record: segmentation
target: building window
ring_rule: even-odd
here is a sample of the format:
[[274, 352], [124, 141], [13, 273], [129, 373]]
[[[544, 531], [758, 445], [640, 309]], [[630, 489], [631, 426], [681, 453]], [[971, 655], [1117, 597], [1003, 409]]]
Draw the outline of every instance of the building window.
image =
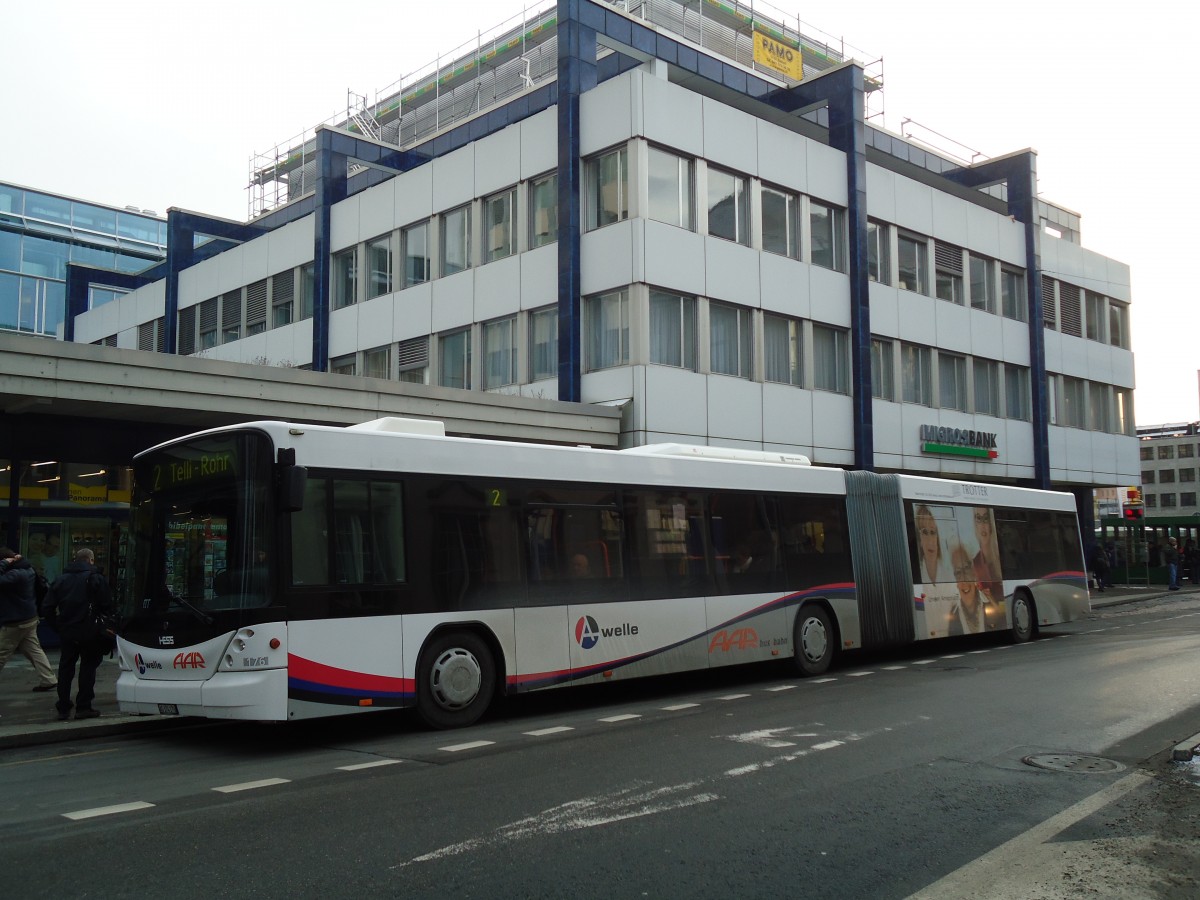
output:
[[558, 369], [557, 339], [558, 335], [558, 307], [548, 307], [530, 313], [530, 363], [531, 367], [530, 378], [532, 382], [556, 377]]
[[1197, 496], [1196, 492], [1184, 492], [1180, 494], [1180, 507], [1193, 507], [1197, 506]]
[[800, 386], [802, 382], [802, 326], [800, 321], [773, 315], [765, 315], [763, 323], [764, 337], [764, 377], [766, 381]]
[[199, 318], [199, 336], [198, 347], [201, 351], [217, 347], [218, 323], [218, 298], [211, 298], [200, 303]]
[[1160, 495], [1161, 502], [1160, 504], [1162, 508], [1176, 508], [1176, 493], [1165, 493]]
[[894, 368], [894, 346], [891, 340], [873, 338], [871, 342], [871, 364], [872, 394], [873, 398], [890, 401], [895, 401]]
[[447, 276], [467, 270], [472, 266], [471, 251], [471, 240], [470, 205], [466, 205], [444, 213], [441, 219], [441, 236], [442, 240], [441, 255], [442, 275]]
[[1136, 427], [1133, 415], [1133, 393], [1131, 389], [1113, 388], [1115, 412], [1117, 418], [1116, 425], [1116, 433], [1131, 436], [1136, 435]]
[[935, 269], [936, 297], [960, 305], [964, 305], [963, 284], [963, 251], [958, 247], [937, 241], [935, 245]]
[[749, 245], [749, 183], [746, 177], [710, 167], [708, 173], [708, 231], [711, 235], [746, 245]]
[[1000, 274], [1002, 315], [1007, 318], [1021, 322], [1027, 321], [1027, 306], [1025, 290], [1025, 276], [1023, 272], [1002, 266]]
[[850, 366], [849, 337], [846, 331], [821, 325], [813, 325], [813, 389], [847, 394], [850, 392]]
[[401, 253], [404, 260], [403, 288], [430, 281], [431, 263], [428, 244], [429, 223], [425, 221], [405, 228], [401, 231]]
[[628, 218], [628, 157], [627, 148], [623, 146], [589, 159], [586, 163], [586, 222], [588, 230], [599, 228]]
[[1023, 421], [1029, 421], [1031, 404], [1029, 370], [1022, 367], [1006, 364], [1004, 370], [1005, 416], [1011, 419]]
[[809, 202], [809, 221], [812, 264], [836, 271], [845, 271], [844, 210], [813, 200]]
[[530, 248], [537, 248], [556, 241], [558, 233], [558, 216], [557, 173], [552, 173], [533, 180], [530, 187]]
[[974, 385], [974, 408], [976, 413], [994, 416], [1000, 416], [999, 364], [994, 361], [976, 358], [972, 362]]
[[1195, 482], [1195, 468], [1183, 468], [1178, 471], [1178, 480], [1181, 482]]
[[1106, 341], [1105, 326], [1107, 318], [1107, 298], [1103, 296], [1090, 291], [1085, 291], [1085, 334], [1088, 339], [1102, 343]]
[[484, 390], [491, 389], [516, 383], [518, 379], [517, 370], [516, 318], [507, 318], [487, 323], [483, 327], [484, 377]]
[[1158, 502], [1157, 504], [1158, 499], [1157, 495], [1152, 494], [1148, 494], [1144, 496], [1145, 509], [1150, 509], [1157, 508]]
[[224, 294], [221, 299], [221, 343], [229, 343], [241, 338], [242, 312], [242, 291], [238, 289]]
[[799, 222], [799, 197], [792, 193], [763, 185], [761, 190], [762, 218], [762, 242], [764, 251], [796, 259], [800, 259]]
[[247, 336], [261, 333], [266, 331], [268, 279], [261, 279], [247, 286], [245, 300], [245, 313], [246, 327], [245, 332]]
[[1088, 387], [1089, 403], [1089, 420], [1091, 430], [1107, 433], [1111, 431], [1109, 389], [1107, 385], [1089, 381]]
[[890, 284], [890, 230], [887, 224], [868, 220], [867, 232], [868, 276], [870, 281], [885, 284]]
[[516, 188], [514, 187], [484, 199], [484, 214], [486, 249], [485, 263], [512, 256], [516, 251]]
[[898, 253], [899, 287], [904, 290], [928, 295], [927, 274], [927, 244], [919, 238], [901, 233], [897, 239]]
[[353, 247], [333, 255], [333, 309], [343, 308], [355, 304], [357, 299], [357, 248]]
[[363, 375], [367, 377], [386, 379], [391, 378], [391, 347], [388, 345], [364, 351], [363, 356]]
[[629, 305], [627, 291], [622, 290], [589, 298], [586, 302], [588, 334], [588, 365], [590, 370], [596, 370], [629, 364]]
[[367, 256], [369, 269], [368, 298], [372, 298], [391, 293], [393, 288], [391, 236], [386, 235], [369, 242], [367, 246]]
[[1177, 445], [1177, 457], [1181, 459], [1186, 458], [1193, 458], [1194, 454], [1194, 446], [1190, 443]]
[[932, 373], [932, 357], [930, 348], [906, 343], [901, 343], [902, 400], [906, 403], [912, 403], [927, 406], [933, 406]]
[[355, 355], [351, 354], [340, 357], [331, 359], [329, 365], [329, 371], [333, 374], [354, 376], [357, 372], [357, 368]]
[[439, 338], [439, 385], [446, 387], [471, 390], [471, 333], [470, 328], [444, 335]]
[[693, 160], [654, 147], [648, 147], [648, 218], [687, 229], [693, 229], [692, 199], [693, 191]]
[[1175, 471], [1172, 469], [1164, 469], [1158, 471], [1158, 480], [1160, 484], [1175, 484]]
[[954, 355], [939, 351], [939, 393], [940, 407], [948, 409], [967, 410], [967, 381], [965, 357]]
[[309, 263], [301, 267], [301, 287], [300, 304], [297, 321], [313, 318], [315, 291], [315, 264]]
[[691, 369], [695, 368], [696, 330], [695, 325], [695, 299], [653, 290], [650, 293], [650, 363]]
[[1142, 470], [1142, 485], [1154, 484], [1156, 474], [1154, 470]]
[[1154, 457], [1154, 448], [1151, 446], [1142, 446], [1140, 449], [1140, 459], [1144, 461], [1147, 460], [1152, 460]]
[[1129, 311], [1126, 305], [1111, 301], [1109, 305], [1109, 344], [1129, 350]]
[[1172, 445], [1160, 445], [1157, 450], [1157, 455], [1158, 459], [1171, 459], [1175, 458], [1175, 447]]
[[293, 321], [294, 303], [295, 270], [289, 270], [271, 277], [272, 328], [278, 328], [289, 324]]
[[426, 384], [428, 380], [428, 369], [429, 339], [427, 335], [399, 342], [397, 349], [398, 370], [399, 380], [407, 383]]
[[1085, 380], [1068, 376], [1061, 376], [1061, 393], [1058, 424], [1068, 427], [1083, 429], [1087, 427], [1087, 408], [1085, 400]]
[[749, 379], [751, 375], [752, 341], [751, 336], [751, 313], [749, 309], [713, 303], [709, 306], [710, 350], [710, 368], [713, 373], [730, 375]]
[[968, 256], [970, 299], [972, 308], [981, 310], [991, 313], [995, 313], [994, 273], [994, 262], [990, 259], [972, 254]]

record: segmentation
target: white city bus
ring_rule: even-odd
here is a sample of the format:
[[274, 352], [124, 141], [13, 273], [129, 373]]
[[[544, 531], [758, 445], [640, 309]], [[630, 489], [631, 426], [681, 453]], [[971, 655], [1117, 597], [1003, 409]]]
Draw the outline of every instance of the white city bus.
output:
[[1007, 630], [1016, 641], [1028, 640], [1038, 627], [1078, 619], [1090, 609], [1073, 497], [1065, 493], [810, 466], [804, 457], [678, 445], [611, 451], [445, 437], [440, 423], [385, 419], [348, 428], [265, 422], [215, 429], [160, 445], [137, 456], [129, 572], [124, 591], [117, 698], [122, 711], [278, 721], [411, 706], [433, 727], [474, 723], [499, 691], [507, 693], [787, 658], [804, 674], [824, 673], [841, 649], [885, 646], [979, 631]]

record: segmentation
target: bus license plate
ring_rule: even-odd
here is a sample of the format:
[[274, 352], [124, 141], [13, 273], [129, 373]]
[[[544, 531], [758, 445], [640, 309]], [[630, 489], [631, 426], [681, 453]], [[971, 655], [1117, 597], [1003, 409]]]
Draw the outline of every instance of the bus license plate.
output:
[[160, 715], [179, 715], [178, 706], [175, 704], [158, 704], [158, 710]]

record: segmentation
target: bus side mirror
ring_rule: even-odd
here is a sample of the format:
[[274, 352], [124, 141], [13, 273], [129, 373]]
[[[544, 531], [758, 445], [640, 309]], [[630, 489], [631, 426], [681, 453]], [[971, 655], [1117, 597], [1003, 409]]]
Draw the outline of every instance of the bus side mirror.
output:
[[307, 470], [304, 466], [290, 465], [282, 468], [280, 474], [280, 492], [279, 505], [282, 512], [298, 512], [303, 509], [307, 478]]

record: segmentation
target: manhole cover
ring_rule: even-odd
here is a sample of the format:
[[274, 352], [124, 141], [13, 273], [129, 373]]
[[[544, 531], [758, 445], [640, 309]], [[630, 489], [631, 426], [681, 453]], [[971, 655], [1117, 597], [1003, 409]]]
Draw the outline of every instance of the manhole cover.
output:
[[1029, 765], [1050, 770], [1069, 772], [1079, 774], [1109, 774], [1123, 770], [1125, 766], [1114, 761], [1093, 756], [1063, 753], [1059, 754], [1049, 753], [1028, 756], [1023, 758], [1023, 762]]

